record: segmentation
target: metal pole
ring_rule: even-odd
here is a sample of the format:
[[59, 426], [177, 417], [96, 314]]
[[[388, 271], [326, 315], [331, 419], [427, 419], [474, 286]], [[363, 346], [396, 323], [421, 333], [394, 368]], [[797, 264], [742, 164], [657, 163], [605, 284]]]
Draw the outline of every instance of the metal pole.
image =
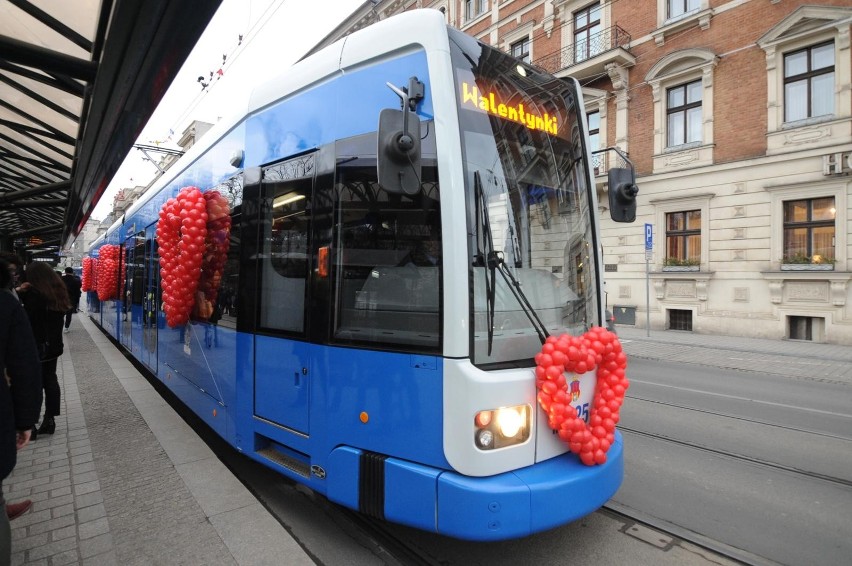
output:
[[649, 271], [650, 253], [646, 253], [646, 336], [650, 338], [650, 280]]

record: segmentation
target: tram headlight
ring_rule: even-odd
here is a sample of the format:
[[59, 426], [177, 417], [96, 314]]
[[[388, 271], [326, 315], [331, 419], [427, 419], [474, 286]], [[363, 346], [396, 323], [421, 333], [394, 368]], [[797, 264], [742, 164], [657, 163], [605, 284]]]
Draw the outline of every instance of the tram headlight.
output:
[[485, 450], [507, 447], [525, 442], [530, 437], [530, 420], [531, 410], [528, 405], [521, 405], [480, 411], [474, 416], [475, 433], [475, 443], [478, 448]]
[[502, 435], [507, 438], [516, 436], [524, 424], [523, 412], [523, 406], [519, 412], [516, 408], [505, 408], [497, 410], [497, 424]]

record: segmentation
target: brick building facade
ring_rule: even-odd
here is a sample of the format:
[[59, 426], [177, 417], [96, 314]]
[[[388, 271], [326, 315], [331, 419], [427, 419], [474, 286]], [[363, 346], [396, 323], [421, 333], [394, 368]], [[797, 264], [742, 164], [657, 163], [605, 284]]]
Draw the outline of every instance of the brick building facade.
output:
[[[613, 224], [605, 213], [601, 231], [606, 266], [607, 302], [621, 322], [644, 326], [647, 316], [652, 327], [746, 336], [852, 343], [852, 61], [850, 46], [851, 9], [848, 0], [809, 3], [781, 0], [386, 0], [367, 2], [317, 48], [375, 21], [405, 10], [420, 8], [441, 9], [450, 25], [560, 76], [574, 76], [583, 86], [593, 144], [618, 147], [627, 152], [637, 168], [640, 191], [636, 224]], [[606, 202], [606, 158], [598, 161], [598, 194], [603, 212]], [[645, 223], [653, 225], [654, 249], [646, 278]], [[646, 279], [650, 285], [650, 309], [646, 309]]]

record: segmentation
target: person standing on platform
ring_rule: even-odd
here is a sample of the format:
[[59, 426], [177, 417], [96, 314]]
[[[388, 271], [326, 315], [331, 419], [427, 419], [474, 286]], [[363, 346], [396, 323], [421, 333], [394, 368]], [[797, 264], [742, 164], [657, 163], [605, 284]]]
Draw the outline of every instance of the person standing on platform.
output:
[[14, 297], [21, 300], [16, 291], [19, 278], [22, 272], [23, 265], [24, 265], [19, 256], [12, 252], [4, 252], [0, 252], [0, 259], [8, 262], [9, 270], [12, 275], [12, 279], [9, 284], [9, 288]]
[[[22, 270], [23, 264], [19, 256], [12, 252], [0, 252], [0, 259], [7, 261], [10, 275], [7, 286], [5, 279], [0, 289], [8, 289], [11, 294], [20, 302], [20, 298], [15, 291]], [[9, 520], [13, 520], [22, 515], [32, 507], [32, 501], [28, 499], [14, 503], [7, 503], [5, 507], [6, 514]]]
[[81, 296], [81, 279], [75, 275], [72, 267], [66, 267], [62, 279], [66, 287], [71, 305], [71, 307], [65, 314], [64, 332], [68, 334], [72, 318], [72, 314], [79, 311], [79, 303]]
[[55, 417], [60, 414], [60, 401], [61, 391], [58, 383], [57, 368], [58, 358], [62, 355], [64, 348], [62, 337], [65, 314], [71, 307], [66, 287], [61, 278], [46, 263], [34, 262], [28, 264], [25, 273], [26, 281], [18, 287], [18, 292], [22, 298], [23, 304], [30, 321], [42, 364], [42, 381], [44, 389], [45, 413], [41, 426], [37, 430], [38, 434], [53, 434], [55, 430]]
[[[13, 278], [9, 263], [4, 259], [0, 259], [0, 371], [4, 375], [0, 387], [0, 506], [6, 508], [6, 512], [0, 513], [0, 564], [9, 564], [11, 560], [11, 534], [8, 512], [2, 490], [2, 482], [15, 467], [17, 452], [28, 444], [31, 432], [38, 419], [42, 401], [41, 370], [35, 341], [25, 312], [20, 302], [12, 293]], [[22, 514], [32, 503], [28, 500], [14, 505], [23, 506]]]

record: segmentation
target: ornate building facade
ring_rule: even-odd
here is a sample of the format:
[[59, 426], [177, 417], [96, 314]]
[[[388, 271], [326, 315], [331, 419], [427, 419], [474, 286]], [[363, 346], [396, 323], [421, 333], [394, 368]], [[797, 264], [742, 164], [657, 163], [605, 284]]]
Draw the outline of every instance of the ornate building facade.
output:
[[[783, 0], [386, 0], [368, 2], [314, 50], [375, 21], [405, 10], [424, 8], [441, 9], [450, 25], [561, 77], [575, 76], [583, 87], [593, 148], [620, 147], [636, 165], [640, 190], [636, 224], [615, 224], [603, 213], [602, 233], [608, 305], [621, 323], [663, 329], [689, 330], [701, 333], [852, 343], [852, 93], [852, 59], [850, 55], [851, 6], [843, 0], [808, 3]], [[607, 154], [597, 158], [599, 202], [605, 211]], [[651, 224], [654, 246], [646, 264], [645, 224]]]

